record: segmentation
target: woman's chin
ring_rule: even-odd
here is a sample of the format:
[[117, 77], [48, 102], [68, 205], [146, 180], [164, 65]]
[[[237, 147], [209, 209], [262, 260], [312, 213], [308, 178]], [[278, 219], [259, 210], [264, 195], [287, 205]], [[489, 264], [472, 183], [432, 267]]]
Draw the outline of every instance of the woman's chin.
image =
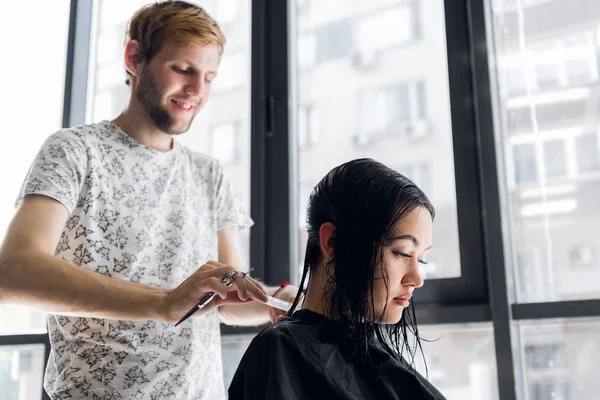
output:
[[382, 324], [390, 325], [394, 325], [400, 322], [402, 315], [402, 310], [391, 312], [389, 309], [387, 313], [386, 311], [386, 315], [382, 318]]

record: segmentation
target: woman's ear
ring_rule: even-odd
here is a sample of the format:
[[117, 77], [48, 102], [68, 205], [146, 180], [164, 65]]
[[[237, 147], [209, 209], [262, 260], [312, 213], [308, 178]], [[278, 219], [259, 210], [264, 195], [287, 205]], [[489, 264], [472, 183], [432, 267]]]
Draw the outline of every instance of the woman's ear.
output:
[[327, 259], [331, 259], [333, 255], [334, 245], [335, 244], [336, 228], [334, 224], [329, 221], [321, 226], [319, 231], [320, 245], [321, 249], [323, 253]]

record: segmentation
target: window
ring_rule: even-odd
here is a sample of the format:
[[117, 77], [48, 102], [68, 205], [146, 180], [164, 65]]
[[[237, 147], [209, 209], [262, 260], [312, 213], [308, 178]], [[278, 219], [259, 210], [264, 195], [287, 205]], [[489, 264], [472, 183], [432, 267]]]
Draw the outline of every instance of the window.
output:
[[224, 380], [225, 388], [228, 388], [231, 382], [239, 364], [245, 352], [253, 339], [253, 335], [223, 335], [221, 341]]
[[[553, 34], [553, 38], [538, 42], [526, 42], [524, 46], [519, 46], [519, 50], [515, 50], [512, 44], [510, 52], [499, 54], [500, 63], [503, 67], [506, 81], [501, 85], [508, 96], [518, 96], [526, 93], [525, 77], [531, 74], [530, 84], [532, 92], [547, 92], [559, 89], [590, 84], [598, 79], [597, 48], [595, 44], [594, 32], [584, 32], [571, 35]], [[556, 101], [560, 101], [562, 96], [559, 96]]]
[[600, 170], [600, 148], [598, 144], [598, 135], [595, 133], [586, 133], [577, 137], [575, 141], [578, 169], [582, 173]]
[[8, 346], [0, 346], [0, 393], [2, 393], [3, 399], [10, 400], [38, 400], [42, 397], [43, 375], [45, 369], [44, 360], [44, 345], [38, 345]]
[[531, 398], [543, 400], [548, 399], [561, 399], [570, 400], [592, 398], [600, 388], [594, 366], [597, 365], [596, 355], [600, 348], [600, 324], [597, 319], [585, 320], [565, 319], [567, 320], [529, 321], [518, 322], [518, 329], [523, 341], [521, 350], [525, 357], [525, 364], [522, 373], [522, 378]]
[[513, 146], [513, 154], [515, 177], [515, 182], [518, 184], [529, 183], [537, 181], [538, 177], [536, 159], [535, 148], [534, 144], [528, 143], [530, 144], [521, 144]]
[[448, 325], [420, 326], [419, 333], [422, 339], [422, 344], [428, 371], [425, 371], [423, 360], [419, 352], [416, 361], [417, 369], [423, 376], [427, 375], [434, 386], [448, 399], [494, 400], [499, 396], [496, 382], [497, 376], [494, 351], [494, 340], [491, 325], [487, 324], [465, 324], [463, 325]]
[[316, 54], [317, 62], [320, 63], [336, 60], [347, 56], [351, 53], [353, 48], [352, 31], [353, 26], [351, 20], [342, 20], [322, 27], [317, 29], [316, 34]]
[[308, 106], [300, 106], [298, 113], [298, 144], [300, 148], [310, 147], [318, 144], [319, 140], [319, 124], [317, 111], [314, 107]]
[[389, 99], [387, 98], [385, 90], [378, 90], [374, 91], [366, 91], [363, 95], [359, 97], [360, 103], [360, 113], [359, 130], [367, 138], [371, 132], [384, 131], [387, 127], [389, 108]]
[[[387, 105], [389, 117], [388, 118], [388, 125], [399, 122], [404, 122], [410, 119], [411, 113], [411, 99], [409, 85], [405, 84], [390, 88], [387, 92]], [[418, 108], [418, 103], [414, 105]]]
[[[40, 64], [36, 62], [19, 62], [17, 67], [14, 63], [6, 62], [0, 64], [0, 86], [5, 94], [10, 93], [7, 112], [3, 121], [3, 129], [11, 133], [4, 138], [4, 144], [0, 149], [0, 167], [3, 187], [0, 193], [0, 242], [4, 240], [6, 230], [15, 213], [14, 202], [31, 163], [44, 140], [51, 134], [61, 128], [62, 120], [70, 2], [66, 0], [59, 0], [55, 2], [38, 2], [35, 6], [37, 11], [28, 13], [27, 25], [36, 29], [23, 29], [21, 19], [15, 16], [22, 16], [23, 9], [19, 3], [5, 3], [0, 18], [0, 35], [3, 51], [14, 60], [25, 60], [31, 58], [31, 50], [23, 43], [35, 43], [36, 59], [43, 60], [43, 79], [27, 79], [23, 77], [40, 76]], [[32, 311], [26, 307], [0, 305], [0, 334], [21, 333], [44, 330], [46, 325], [44, 314]], [[18, 387], [21, 383], [16, 377], [13, 381], [17, 388], [15, 393], [19, 393]], [[24, 106], [32, 104], [32, 95], [37, 106]], [[13, 40], [17, 31], [19, 40]], [[0, 386], [0, 394], [4, 392]], [[7, 357], [6, 353], [0, 353]]]
[[[504, 146], [505, 164], [513, 168], [507, 171], [506, 197], [501, 199], [506, 220], [505, 245], [509, 247], [509, 265], [513, 276], [520, 280], [516, 286], [509, 280], [509, 287], [514, 288], [513, 310], [528, 310], [531, 314], [555, 308], [550, 302], [574, 302], [578, 300], [594, 300], [600, 298], [599, 272], [594, 268], [578, 266], [594, 259], [593, 251], [577, 249], [582, 246], [592, 249], [599, 249], [600, 237], [595, 233], [600, 222], [600, 214], [596, 202], [599, 179], [596, 173], [600, 165], [597, 136], [599, 115], [595, 97], [596, 84], [598, 77], [596, 31], [571, 14], [569, 1], [556, 0], [527, 10], [518, 24], [511, 23], [504, 16], [496, 15], [493, 22], [494, 35], [490, 44], [494, 57], [503, 68], [522, 68], [535, 74], [527, 83], [544, 92], [520, 103], [529, 110], [508, 130], [496, 130], [496, 140]], [[499, 98], [497, 116], [499, 121], [506, 121], [515, 110], [512, 100]], [[557, 305], [556, 310], [549, 313], [576, 315], [580, 306], [575, 303], [562, 309]], [[595, 390], [587, 388], [572, 394], [572, 398], [584, 398]], [[568, 379], [572, 390], [579, 387], [574, 371]], [[536, 23], [547, 18], [549, 11], [557, 18], [542, 26]], [[589, 9], [587, 15], [595, 20], [600, 18], [599, 10]], [[500, 93], [506, 93], [508, 83], [499, 79]], [[565, 354], [582, 354], [569, 346]], [[556, 391], [560, 393], [563, 380], [558, 379]], [[569, 369], [573, 359], [569, 355]], [[509, 184], [513, 177], [516, 185]]]
[[547, 141], [543, 143], [544, 165], [546, 178], [553, 178], [564, 177], [567, 173], [567, 165], [564, 141], [560, 140], [554, 140], [552, 141]]
[[[317, 26], [327, 20], [327, 25], [317, 28], [315, 37], [317, 52], [315, 66], [301, 72], [296, 102], [309, 105], [318, 115], [319, 141], [308, 148], [302, 146], [305, 141], [306, 111], [300, 108], [297, 120], [300, 134], [298, 151], [298, 195], [306, 196], [301, 184], [311, 189], [332, 167], [354, 158], [371, 157], [388, 165], [398, 165], [415, 166], [420, 183], [432, 190], [436, 187], [436, 206], [441, 216], [434, 226], [436, 241], [436, 259], [430, 258], [429, 263], [438, 266], [434, 278], [451, 278], [460, 276], [458, 233], [454, 176], [452, 134], [447, 69], [446, 37], [443, 2], [416, 1], [416, 10], [426, 4], [432, 10], [421, 29], [430, 36], [417, 48], [397, 48], [399, 57], [390, 61], [388, 67], [377, 70], [376, 79], [368, 73], [356, 74], [355, 70], [343, 64], [329, 65], [325, 68], [324, 63], [347, 56], [353, 48], [352, 37], [359, 41], [357, 46], [360, 50], [377, 49], [414, 38], [412, 27], [413, 10], [411, 4], [402, 1], [392, 2], [389, 15], [382, 13], [380, 2], [349, 2], [341, 0], [329, 0], [325, 2], [309, 2], [302, 11], [301, 20], [304, 27]], [[306, 241], [304, 224], [300, 221], [296, 227], [298, 240], [298, 260], [291, 265], [299, 266], [303, 258]], [[357, 35], [353, 36], [348, 17], [361, 15], [353, 20]], [[436, 87], [436, 96], [426, 97], [429, 87]], [[428, 165], [432, 153], [436, 155], [438, 162]], [[301, 198], [295, 203], [303, 207], [305, 199]], [[289, 35], [298, 41], [302, 36]], [[438, 186], [444, 195], [438, 197]], [[436, 141], [428, 140], [435, 135]], [[301, 51], [298, 43], [294, 47]], [[294, 59], [300, 60], [298, 53]]]
[[412, 27], [413, 39], [416, 40], [421, 38], [423, 33], [423, 29], [421, 19], [421, 3], [418, 1], [413, 1], [411, 9], [412, 9]]
[[427, 114], [426, 97], [425, 83], [421, 81], [416, 83], [414, 94], [416, 99], [415, 104], [416, 111], [415, 113], [417, 118], [422, 119], [426, 118]]
[[576, 246], [572, 247], [569, 251], [569, 261], [571, 268], [576, 269], [598, 267], [597, 258], [597, 253], [594, 247], [587, 245], [585, 246]]
[[564, 343], [556, 344], [552, 343], [548, 344], [534, 345], [529, 345], [525, 346], [525, 358], [526, 366], [533, 369], [539, 370], [557, 368], [564, 368], [566, 365], [566, 360], [564, 356]]
[[566, 70], [568, 81], [572, 84], [583, 84], [591, 81], [593, 76], [592, 71], [592, 65], [589, 59], [583, 58], [581, 59], [576, 59], [567, 61], [566, 66]]
[[547, 90], [554, 89], [559, 86], [559, 76], [558, 67], [553, 64], [542, 64], [536, 66], [535, 71], [537, 78], [537, 85], [540, 90]]
[[568, 382], [563, 382], [544, 381], [540, 382], [534, 382], [531, 386], [531, 398], [534, 400], [544, 400], [548, 399], [565, 400], [569, 400], [572, 398], [570, 394], [570, 386]]
[[363, 145], [379, 138], [387, 137], [416, 138], [428, 135], [427, 128], [424, 132], [422, 125], [426, 116], [425, 84], [421, 81], [399, 84], [385, 88], [369, 89], [362, 92], [359, 96], [359, 123], [358, 144]]
[[548, 248], [532, 245], [531, 244], [528, 248], [519, 250], [517, 254], [517, 263], [520, 267], [516, 272], [515, 280], [518, 286], [517, 299], [520, 302], [530, 302], [543, 301], [548, 297], [555, 295], [555, 287], [550, 270], [552, 255]]
[[415, 35], [412, 21], [413, 17], [411, 3], [406, 3], [404, 6], [384, 9], [373, 14], [363, 17], [356, 22], [356, 39], [358, 50], [362, 52], [371, 52], [397, 45], [414, 39]]
[[515, 96], [523, 94], [526, 92], [526, 84], [524, 75], [524, 71], [520, 68], [510, 68], [506, 70], [506, 88], [509, 96]]

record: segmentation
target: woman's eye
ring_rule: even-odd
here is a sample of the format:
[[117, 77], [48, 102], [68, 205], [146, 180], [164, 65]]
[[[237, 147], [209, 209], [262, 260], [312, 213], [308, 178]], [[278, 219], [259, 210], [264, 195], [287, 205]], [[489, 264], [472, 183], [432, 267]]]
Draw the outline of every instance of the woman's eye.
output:
[[406, 253], [395, 251], [394, 254], [400, 257], [405, 258], [412, 258], [412, 256]]
[[[412, 258], [412, 256], [406, 253], [400, 252], [395, 251], [394, 254], [400, 257], [405, 258]], [[428, 263], [427, 261], [423, 260], [418, 260], [419, 263], [423, 265], [427, 265]]]

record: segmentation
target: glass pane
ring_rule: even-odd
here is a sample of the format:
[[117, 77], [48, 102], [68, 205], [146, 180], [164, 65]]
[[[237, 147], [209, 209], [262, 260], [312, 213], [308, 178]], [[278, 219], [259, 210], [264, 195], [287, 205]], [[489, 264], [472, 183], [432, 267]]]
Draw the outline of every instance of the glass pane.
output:
[[576, 152], [578, 168], [579, 172], [583, 173], [586, 172], [596, 171], [600, 170], [600, 150], [598, 138], [598, 134], [594, 132], [595, 133], [587, 133], [580, 136], [575, 139], [576, 143]]
[[566, 176], [567, 170], [565, 147], [565, 142], [561, 140], [556, 140], [554, 141], [543, 142], [544, 164], [545, 173], [547, 178], [554, 178]]
[[566, 66], [568, 78], [570, 83], [574, 84], [585, 83], [591, 80], [592, 74], [591, 68], [591, 64], [589, 59], [575, 59], [567, 62]]
[[[218, 159], [224, 166], [227, 177], [231, 180], [234, 191], [240, 198], [247, 211], [250, 212], [250, 75], [251, 11], [250, 0], [194, 0], [193, 2], [203, 7], [220, 24], [227, 41], [219, 69], [219, 74], [212, 87], [211, 97], [192, 124], [190, 131], [175, 138], [193, 150], [207, 154]], [[126, 105], [129, 98], [129, 91], [125, 83], [125, 72], [122, 66], [123, 38], [127, 21], [136, 10], [149, 2], [145, 0], [121, 2], [109, 0], [98, 0], [98, 15], [96, 52], [93, 59], [96, 73], [89, 77], [91, 89], [89, 113], [86, 120], [93, 122], [117, 117]], [[238, 247], [243, 265], [247, 266], [249, 262], [249, 240], [250, 230], [245, 230], [239, 233]]]
[[432, 384], [449, 400], [498, 400], [498, 394], [496, 364], [493, 333], [491, 325], [485, 324], [434, 326], [421, 326], [419, 330], [422, 340], [423, 349], [427, 366], [426, 372], [421, 357], [417, 356], [417, 369], [423, 375], [427, 374]]
[[[317, 63], [322, 63], [335, 60], [349, 55], [352, 49], [352, 30], [353, 26], [351, 21], [342, 19], [333, 23], [325, 25], [316, 29], [315, 32], [316, 35]], [[314, 4], [310, 4], [311, 9]]]
[[15, 305], [0, 305], [0, 335], [5, 334], [31, 333], [42, 332], [46, 331], [46, 321], [45, 314], [34, 310], [28, 307]]
[[533, 144], [523, 144], [514, 146], [513, 151], [515, 178], [515, 182], [520, 183], [535, 182], [537, 179], [537, 170], [535, 148]]
[[543, 65], [535, 66], [535, 70], [537, 77], [537, 85], [540, 90], [552, 89], [557, 87], [559, 83], [558, 66], [553, 64], [547, 64]]
[[222, 347], [222, 354], [224, 381], [225, 387], [228, 388], [240, 362], [246, 350], [254, 337], [254, 335], [229, 335], [222, 335], [221, 339]]
[[[434, 254], [425, 272], [426, 278], [442, 278], [459, 277], [461, 273], [458, 240], [452, 135], [448, 85], [444, 9], [443, 0], [407, 2], [400, 0], [366, 2], [330, 1], [294, 1], [297, 32], [292, 36], [297, 42], [292, 48], [302, 48], [294, 59], [298, 62], [292, 68], [297, 89], [294, 109], [307, 105], [319, 115], [309, 130], [321, 132], [318, 142], [306, 147], [307, 125], [301, 111], [294, 130], [300, 144], [298, 148], [299, 176], [297, 187], [299, 210], [299, 255], [303, 258], [307, 238], [304, 228], [304, 209], [310, 189], [334, 166], [358, 157], [371, 157], [405, 173], [421, 185], [436, 207], [436, 221], [434, 225]], [[305, 39], [308, 35], [313, 37], [317, 52], [314, 62], [308, 70], [301, 61], [307, 54]], [[294, 277], [301, 273], [300, 259], [295, 264]]]
[[[23, 4], [16, 2], [8, 2], [4, 4], [0, 16], [0, 42], [3, 53], [18, 61], [0, 63], [0, 86], [7, 102], [0, 112], [3, 121], [4, 141], [0, 149], [0, 169], [2, 173], [2, 189], [0, 193], [0, 241], [2, 241], [9, 223], [15, 213], [14, 204], [23, 180], [35, 155], [47, 136], [61, 128], [63, 107], [65, 68], [70, 6], [70, 0], [59, 0], [50, 2], [35, 2], [35, 12], [27, 12], [27, 25], [36, 29], [23, 29]], [[44, 318], [42, 313], [33, 313], [22, 307], [0, 306], [0, 332], [7, 333], [40, 328], [44, 328]], [[32, 59], [32, 48], [25, 43], [35, 44], [35, 59]], [[18, 32], [18, 40], [14, 39]], [[43, 60], [42, 64], [35, 60]]]
[[24, 346], [0, 346], [0, 393], [2, 393], [2, 399], [9, 400], [39, 400], [42, 395], [44, 364], [44, 345], [28, 345]]
[[[600, 7], [589, 7], [584, 14], [573, 14], [573, 4], [566, 0], [548, 2], [511, 2], [518, 12], [504, 12], [501, 7], [492, 7], [490, 44], [491, 58], [497, 63], [490, 68], [499, 86], [496, 112], [500, 128], [496, 131], [498, 142], [504, 149], [500, 168], [505, 168], [505, 214], [508, 218], [506, 243], [510, 244], [512, 255], [507, 259], [513, 270], [514, 302], [540, 302], [600, 298], [600, 261], [596, 255], [600, 249], [600, 237], [596, 234], [600, 221], [600, 209], [596, 206], [600, 181], [600, 154], [597, 137], [600, 127], [599, 88], [597, 84], [597, 24], [590, 25], [587, 21], [600, 21]], [[525, 95], [515, 93], [514, 81], [506, 80], [507, 68], [517, 68], [524, 71], [525, 80], [516, 86], [526, 86]], [[588, 74], [590, 79], [573, 79]], [[496, 0], [497, 4], [508, 4], [506, 0]], [[539, 392], [544, 393], [545, 388], [540, 387]]]
[[506, 72], [506, 79], [505, 86], [506, 84], [506, 89], [510, 95], [519, 95], [525, 93], [526, 89], [526, 85], [523, 70], [519, 68], [509, 68]]
[[600, 391], [600, 383], [597, 372], [600, 367], [600, 361], [597, 356], [600, 349], [600, 321], [596, 320], [572, 320], [526, 321], [518, 324], [521, 338], [521, 344], [520, 351], [522, 359], [522, 368], [519, 372], [524, 383], [522, 397], [531, 400], [560, 400], [593, 399]]

